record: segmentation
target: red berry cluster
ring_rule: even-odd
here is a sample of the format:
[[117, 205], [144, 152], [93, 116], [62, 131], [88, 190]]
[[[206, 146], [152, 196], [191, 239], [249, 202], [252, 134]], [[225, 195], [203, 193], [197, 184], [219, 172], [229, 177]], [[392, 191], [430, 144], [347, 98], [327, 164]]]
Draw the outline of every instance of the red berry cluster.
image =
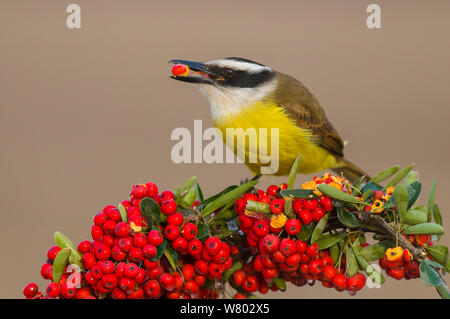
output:
[[[126, 210], [127, 222], [123, 222], [120, 209], [110, 204], [94, 216], [94, 224], [91, 229], [92, 241], [86, 240], [79, 243], [77, 250], [82, 255], [81, 262], [83, 268], [78, 278], [78, 285], [67, 266], [59, 282], [53, 282], [53, 262], [61, 249], [58, 245], [50, 248], [47, 253], [48, 260], [41, 268], [41, 277], [52, 281], [47, 287], [45, 294], [39, 293], [37, 284], [31, 283], [24, 288], [24, 295], [28, 298], [74, 298], [79, 299], [102, 298], [124, 299], [153, 298], [217, 298], [218, 294], [214, 290], [203, 288], [207, 279], [213, 280], [221, 279], [223, 272], [231, 267], [233, 261], [230, 255], [230, 246], [216, 237], [210, 237], [203, 242], [196, 238], [198, 230], [196, 224], [187, 220], [178, 210], [174, 194], [169, 191], [158, 192], [157, 186], [153, 183], [133, 185], [129, 200], [120, 202]], [[160, 207], [161, 213], [167, 216], [165, 224], [150, 230], [140, 208], [140, 202], [145, 197], [153, 198]], [[174, 270], [166, 258], [158, 258], [158, 249], [167, 240], [172, 248], [177, 252], [179, 257], [177, 265], [181, 271]]]
[[[247, 213], [246, 208], [249, 200], [270, 204], [270, 210], [275, 216], [284, 213], [285, 200], [279, 196], [279, 191], [285, 187], [284, 183], [280, 188], [275, 185], [269, 186], [266, 192], [259, 190], [258, 194], [247, 193], [235, 202], [234, 208], [239, 217], [239, 227], [246, 236], [247, 243], [255, 256], [251, 264], [247, 264], [240, 270], [233, 272], [234, 283], [248, 292], [267, 292], [268, 284], [271, 290], [276, 290], [277, 286], [273, 285], [274, 279], [280, 276], [296, 285], [301, 286], [308, 283], [312, 285], [317, 280], [321, 281], [325, 287], [334, 287], [339, 291], [347, 290], [352, 293], [361, 289], [365, 283], [365, 276], [360, 273], [348, 278], [344, 275], [346, 266], [339, 270], [334, 267], [334, 261], [327, 251], [320, 251], [317, 243], [310, 245], [303, 241], [299, 240], [296, 236], [301, 230], [302, 225], [310, 225], [313, 221], [318, 222], [326, 213], [332, 211], [333, 207], [331, 199], [326, 196], [322, 196], [318, 199], [295, 199], [292, 204], [293, 211], [298, 217], [287, 219], [283, 227], [274, 227], [271, 223], [269, 218], [262, 214], [256, 215]], [[283, 229], [287, 237], [281, 238]]]

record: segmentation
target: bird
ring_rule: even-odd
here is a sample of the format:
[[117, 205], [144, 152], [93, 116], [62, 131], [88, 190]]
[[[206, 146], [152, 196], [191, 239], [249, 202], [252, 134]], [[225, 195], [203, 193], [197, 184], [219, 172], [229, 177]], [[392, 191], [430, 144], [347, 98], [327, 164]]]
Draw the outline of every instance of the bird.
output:
[[[364, 171], [345, 158], [343, 153], [344, 143], [337, 131], [327, 117], [317, 98], [297, 79], [287, 74], [277, 71], [266, 65], [245, 58], [235, 57], [227, 57], [204, 62], [197, 62], [188, 60], [176, 59], [168, 61], [175, 66], [184, 65], [188, 71], [180, 75], [171, 74], [171, 78], [184, 82], [195, 84], [200, 90], [209, 102], [213, 124], [222, 134], [225, 139], [227, 128], [257, 129], [264, 128], [268, 130], [278, 128], [278, 140], [277, 144], [279, 157], [278, 170], [272, 174], [277, 176], [288, 175], [295, 160], [299, 156], [298, 174], [310, 174], [329, 169], [341, 174], [348, 180], [352, 182], [363, 176], [370, 178]], [[234, 153], [242, 152], [248, 157], [255, 146], [271, 148], [271, 142], [269, 136], [265, 145], [258, 139], [259, 145], [251, 145], [251, 141], [240, 147], [245, 149], [238, 149], [238, 145], [232, 144]], [[263, 159], [258, 157], [257, 161], [250, 162], [244, 161], [256, 179], [260, 177], [261, 167], [267, 166]]]

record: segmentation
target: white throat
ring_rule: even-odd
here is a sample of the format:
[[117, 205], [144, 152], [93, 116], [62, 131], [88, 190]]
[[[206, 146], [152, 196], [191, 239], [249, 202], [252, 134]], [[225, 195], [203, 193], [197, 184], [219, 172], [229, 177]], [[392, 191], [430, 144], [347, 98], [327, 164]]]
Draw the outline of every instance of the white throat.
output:
[[260, 101], [273, 91], [276, 87], [277, 83], [276, 76], [272, 80], [262, 85], [255, 88], [224, 87], [215, 85], [203, 84], [199, 85], [200, 92], [208, 99], [210, 106], [211, 114], [213, 121], [218, 121], [222, 118], [232, 115], [237, 114], [247, 107], [259, 101]]

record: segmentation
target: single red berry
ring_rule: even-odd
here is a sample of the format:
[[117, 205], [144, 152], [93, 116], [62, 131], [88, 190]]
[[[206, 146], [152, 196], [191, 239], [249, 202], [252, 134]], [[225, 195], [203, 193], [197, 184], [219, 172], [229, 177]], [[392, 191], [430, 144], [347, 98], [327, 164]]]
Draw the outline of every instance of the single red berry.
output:
[[301, 218], [302, 223], [308, 225], [312, 223], [313, 217], [310, 211], [305, 209], [302, 209], [299, 214], [300, 220]]
[[262, 273], [264, 279], [268, 280], [276, 278], [279, 274], [279, 270], [276, 268], [265, 268]]
[[186, 282], [184, 286], [184, 292], [188, 294], [196, 294], [199, 292], [199, 288], [198, 284], [195, 280], [191, 280], [187, 282]]
[[115, 287], [111, 292], [111, 298], [114, 299], [126, 299], [127, 297], [126, 293], [119, 288]]
[[50, 268], [52, 268], [52, 264], [48, 263], [44, 263], [41, 267], [41, 268], [40, 272], [43, 279], [50, 279], [48, 278], [47, 277], [47, 270]]
[[336, 268], [331, 265], [328, 265], [323, 268], [324, 278], [326, 280], [331, 282], [333, 278], [338, 272]]
[[294, 211], [298, 216], [300, 212], [303, 208], [303, 199], [294, 199], [292, 203], [292, 207]]
[[321, 208], [317, 207], [319, 208], [316, 208], [313, 212], [312, 217], [313, 215], [313, 220], [316, 222], [320, 221], [321, 218], [325, 215], [325, 211]]
[[117, 223], [118, 222], [120, 222], [122, 220], [121, 215], [119, 209], [118, 209], [114, 207], [114, 208], [109, 209], [107, 212], [108, 219], [109, 219]]
[[270, 185], [267, 189], [266, 194], [270, 196], [277, 196], [279, 188], [277, 185]]
[[107, 214], [104, 212], [98, 212], [94, 217], [94, 224], [97, 226], [101, 226], [106, 222], [107, 218]]
[[316, 260], [312, 260], [309, 264], [309, 270], [312, 275], [318, 275], [322, 273], [323, 268], [321, 260], [317, 259]]
[[206, 275], [208, 272], [208, 264], [206, 261], [199, 259], [201, 260], [196, 260], [194, 264], [195, 272], [198, 274], [202, 275]]
[[301, 224], [299, 220], [295, 218], [292, 218], [288, 219], [285, 225], [285, 229], [288, 235], [297, 235], [301, 230]]
[[258, 286], [258, 280], [256, 276], [250, 275], [246, 277], [243, 283], [242, 288], [246, 291], [252, 293], [257, 291], [259, 287]]
[[241, 214], [239, 217], [239, 225], [241, 229], [250, 229], [253, 225], [254, 222], [252, 218], [244, 214]]
[[113, 235], [115, 234], [116, 224], [118, 224], [114, 221], [110, 219], [104, 223], [102, 227], [103, 231], [104, 234], [109, 235]]
[[132, 186], [131, 195], [134, 197], [138, 198], [142, 198], [146, 196], [148, 191], [147, 186], [144, 184], [140, 184], [138, 185], [134, 185]]
[[77, 288], [69, 285], [66, 283], [61, 285], [60, 286], [60, 293], [64, 299], [69, 299], [75, 298], [77, 292]]
[[333, 277], [332, 282], [336, 290], [341, 291], [345, 290], [347, 286], [347, 279], [345, 275], [338, 273]]
[[285, 203], [284, 199], [273, 199], [270, 204], [270, 208], [273, 214], [279, 214], [283, 212], [284, 211], [284, 207]]
[[111, 255], [114, 260], [117, 261], [123, 261], [126, 257], [126, 253], [121, 250], [119, 246], [114, 246], [111, 251]]
[[398, 280], [400, 280], [404, 278], [404, 273], [403, 268], [390, 268], [392, 269], [388, 269], [388, 272], [387, 270], [388, 275]]
[[290, 266], [294, 266], [300, 263], [301, 257], [301, 255], [297, 253], [292, 254], [294, 255], [289, 256], [286, 260], [286, 264]]
[[115, 267], [114, 263], [110, 260], [106, 260], [98, 263], [100, 267], [102, 273], [105, 274], [109, 274], [114, 272], [116, 267]]
[[332, 200], [328, 197], [326, 196], [322, 196], [320, 199], [320, 203], [325, 211], [328, 212], [332, 210], [333, 209]]
[[274, 252], [279, 248], [280, 242], [279, 238], [275, 235], [271, 234], [267, 234], [263, 239], [263, 246], [266, 253], [270, 253]]
[[235, 212], [239, 215], [241, 215], [245, 212], [246, 206], [246, 200], [242, 199], [244, 198], [239, 198], [234, 204], [234, 208]]
[[197, 226], [193, 223], [186, 223], [183, 228], [181, 232], [182, 236], [187, 240], [190, 240], [194, 239], [197, 235], [197, 230], [198, 232]]
[[160, 297], [161, 295], [161, 287], [158, 281], [156, 280], [149, 280], [144, 286], [144, 291], [147, 296], [155, 299]]
[[269, 225], [267, 221], [263, 219], [261, 220], [256, 221], [252, 227], [253, 230], [255, 234], [259, 237], [263, 237], [269, 233]]
[[111, 254], [111, 250], [109, 246], [102, 244], [98, 246], [95, 251], [95, 257], [99, 260], [106, 260], [110, 258]]
[[182, 252], [186, 251], [188, 247], [188, 241], [183, 237], [179, 236], [174, 240], [172, 241], [171, 245], [174, 250], [181, 253]]
[[191, 256], [196, 257], [200, 256], [202, 254], [203, 246], [202, 242], [201, 241], [197, 239], [192, 239], [194, 240], [189, 241], [187, 249], [188, 249], [188, 252]]
[[35, 297], [38, 292], [38, 285], [35, 283], [30, 283], [24, 288], [23, 292], [24, 296], [28, 299]]
[[160, 231], [156, 230], [151, 230], [148, 234], [148, 242], [153, 245], [157, 247], [161, 245], [162, 244], [164, 240], [163, 236]]
[[301, 254], [305, 253], [308, 246], [306, 242], [299, 240], [296, 241], [297, 253]]
[[102, 210], [102, 212], [106, 213], [111, 209], [116, 207], [113, 205], [106, 205]]
[[152, 198], [158, 194], [158, 188], [156, 184], [150, 182], [145, 184], [147, 187], [147, 192], [146, 196], [150, 198]]
[[317, 256], [319, 252], [319, 247], [317, 243], [317, 242], [309, 246], [308, 247], [306, 250], [306, 254], [311, 257], [313, 257], [313, 258]]
[[130, 234], [130, 229], [128, 224], [124, 222], [120, 222], [116, 224], [115, 232], [116, 236], [121, 238], [126, 237], [128, 237]]
[[168, 291], [169, 291], [173, 290], [175, 282], [174, 278], [171, 274], [167, 273], [163, 273], [159, 278], [159, 282], [162, 288]]
[[230, 251], [231, 255], [234, 255], [232, 256], [239, 254], [240, 251], [238, 246], [236, 245], [234, 245], [230, 247]]
[[138, 266], [134, 263], [129, 263], [124, 266], [124, 274], [127, 278], [131, 279], [135, 278], [138, 274], [139, 270]]
[[236, 270], [233, 274], [233, 279], [237, 286], [241, 287], [244, 281], [246, 276], [244, 272], [241, 270]]
[[272, 254], [272, 258], [274, 262], [279, 263], [285, 263], [287, 259], [286, 256], [283, 255], [279, 249]]
[[168, 200], [161, 202], [161, 212], [166, 215], [168, 216], [176, 212], [177, 208], [177, 204], [176, 204], [175, 200], [171, 199], [169, 200]]
[[141, 248], [133, 247], [130, 251], [128, 255], [128, 259], [132, 262], [137, 263], [144, 261], [144, 256], [143, 252]]
[[220, 239], [216, 237], [210, 237], [205, 241], [205, 245], [204, 246], [207, 252], [211, 255], [215, 255], [221, 248], [221, 244], [222, 244]]
[[292, 254], [296, 253], [297, 249], [296, 244], [293, 240], [288, 238], [285, 238], [281, 240], [280, 245], [280, 249], [281, 253], [287, 257], [292, 255]]
[[107, 274], [102, 277], [102, 282], [103, 286], [107, 289], [112, 289], [116, 287], [118, 283], [118, 278], [114, 275], [116, 274]]
[[167, 217], [167, 224], [172, 224], [178, 226], [182, 225], [184, 219], [182, 214], [178, 212], [175, 212]]
[[82, 255], [82, 261], [83, 267], [87, 270], [91, 269], [96, 263], [97, 260], [96, 259], [94, 254], [89, 252]]
[[54, 261], [54, 260], [56, 256], [59, 252], [62, 249], [58, 246], [52, 246], [47, 252], [47, 258], [52, 261]]
[[133, 239], [133, 243], [134, 247], [141, 248], [143, 248], [146, 244], [147, 246], [147, 235], [144, 233], [135, 233]]
[[165, 235], [165, 236], [168, 240], [172, 241], [179, 237], [179, 229], [177, 226], [170, 224], [166, 226], [164, 231]]
[[144, 255], [144, 256], [151, 259], [155, 257], [157, 253], [157, 249], [154, 245], [150, 244], [145, 245], [142, 250]]
[[316, 209], [318, 207], [319, 201], [316, 199], [311, 199], [309, 200], [305, 200], [303, 204], [303, 207], [308, 210], [312, 211]]
[[56, 298], [59, 296], [60, 292], [60, 287], [58, 283], [53, 282], [48, 285], [46, 290], [47, 294], [48, 297], [52, 298]]

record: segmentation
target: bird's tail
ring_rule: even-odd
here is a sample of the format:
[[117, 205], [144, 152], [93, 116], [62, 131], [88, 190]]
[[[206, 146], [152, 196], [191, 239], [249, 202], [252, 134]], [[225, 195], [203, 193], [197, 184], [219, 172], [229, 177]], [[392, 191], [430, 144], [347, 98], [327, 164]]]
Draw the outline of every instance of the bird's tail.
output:
[[354, 164], [343, 158], [341, 159], [340, 159], [337, 166], [331, 169], [337, 173], [343, 173], [344, 177], [350, 181], [352, 183], [362, 176], [365, 175], [367, 179], [371, 179], [371, 177], [365, 172]]

